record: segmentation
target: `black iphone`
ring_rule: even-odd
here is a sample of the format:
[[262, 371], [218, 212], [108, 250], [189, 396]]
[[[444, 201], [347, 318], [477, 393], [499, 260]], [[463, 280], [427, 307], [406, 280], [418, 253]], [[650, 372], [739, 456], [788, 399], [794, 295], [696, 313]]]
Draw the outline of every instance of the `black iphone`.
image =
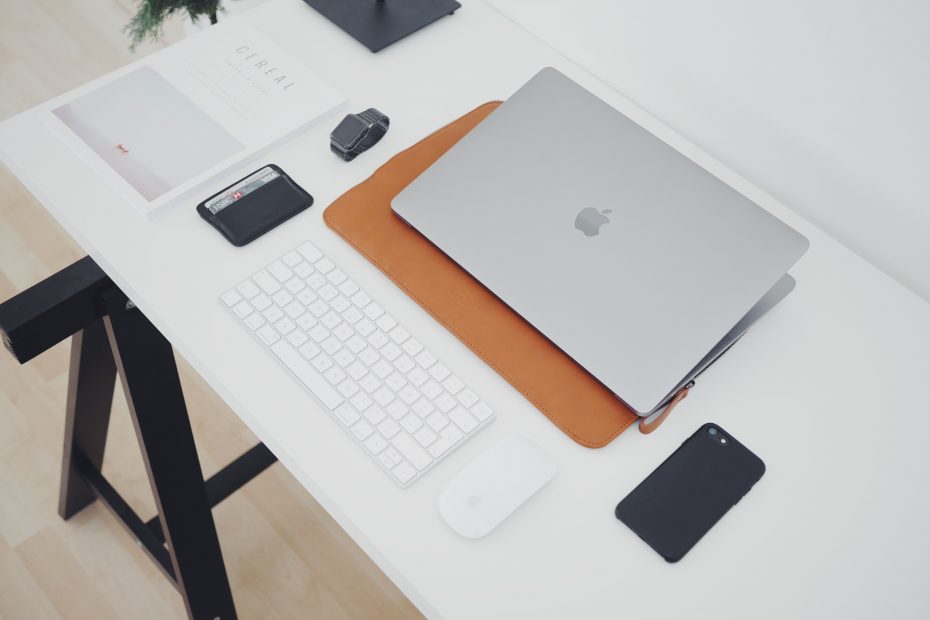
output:
[[677, 562], [700, 540], [721, 517], [747, 493], [766, 471], [763, 461], [716, 424], [706, 423], [696, 432], [617, 505], [614, 514], [668, 562]]

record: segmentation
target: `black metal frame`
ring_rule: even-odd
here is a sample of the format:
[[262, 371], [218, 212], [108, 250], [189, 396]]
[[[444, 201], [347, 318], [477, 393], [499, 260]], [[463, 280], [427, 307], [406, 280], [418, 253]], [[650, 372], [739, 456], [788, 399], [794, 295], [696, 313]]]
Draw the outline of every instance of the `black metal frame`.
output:
[[[190, 619], [224, 620], [237, 618], [211, 509], [277, 460], [261, 442], [205, 481], [203, 477], [171, 345], [91, 259], [85, 258], [0, 305], [0, 331], [7, 347], [22, 363], [73, 334], [71, 355], [59, 505], [59, 514], [66, 520], [99, 498], [180, 592]], [[157, 508], [157, 515], [145, 522], [112, 486], [101, 472], [116, 377], [121, 381]]]

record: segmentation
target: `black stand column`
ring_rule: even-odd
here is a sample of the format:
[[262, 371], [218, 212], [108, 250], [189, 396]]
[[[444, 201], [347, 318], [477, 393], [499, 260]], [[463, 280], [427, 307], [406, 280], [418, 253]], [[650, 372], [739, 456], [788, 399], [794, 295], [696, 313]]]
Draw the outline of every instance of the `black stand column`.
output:
[[436, 21], [446, 15], [450, 15], [461, 6], [456, 0], [303, 0], [308, 4], [371, 51], [376, 52]]

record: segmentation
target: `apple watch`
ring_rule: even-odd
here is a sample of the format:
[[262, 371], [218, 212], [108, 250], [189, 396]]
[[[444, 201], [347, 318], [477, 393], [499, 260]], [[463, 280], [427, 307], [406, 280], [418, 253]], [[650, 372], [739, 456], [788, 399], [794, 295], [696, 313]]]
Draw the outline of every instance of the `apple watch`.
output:
[[375, 145], [387, 132], [390, 121], [388, 117], [374, 108], [371, 108], [360, 113], [347, 115], [330, 134], [331, 150], [346, 162], [351, 161], [360, 154]]

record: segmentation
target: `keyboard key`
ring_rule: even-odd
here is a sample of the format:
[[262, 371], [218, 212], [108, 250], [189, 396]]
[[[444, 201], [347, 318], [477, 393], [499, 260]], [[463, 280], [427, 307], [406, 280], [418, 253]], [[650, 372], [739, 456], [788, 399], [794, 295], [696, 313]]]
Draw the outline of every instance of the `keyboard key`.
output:
[[439, 436], [437, 440], [435, 441], [428, 447], [428, 451], [433, 458], [437, 459], [454, 446], [454, 442], [443, 436]]
[[296, 301], [293, 301], [282, 309], [290, 318], [294, 319], [305, 313], [305, 309], [303, 305]]
[[312, 303], [308, 306], [308, 310], [317, 318], [321, 317], [329, 312], [329, 308], [327, 304], [318, 298], [317, 300]]
[[290, 251], [282, 257], [282, 261], [289, 267], [293, 267], [300, 263], [302, 259], [298, 253], [294, 251]]
[[394, 372], [393, 366], [384, 360], [379, 358], [379, 360], [372, 366], [372, 370], [380, 379], [384, 379], [392, 373]]
[[394, 401], [396, 397], [392, 391], [384, 386], [380, 386], [373, 394], [374, 399], [379, 405], [383, 407]]
[[350, 426], [359, 420], [360, 417], [351, 406], [344, 404], [335, 409], [334, 414], [345, 426]]
[[403, 355], [395, 360], [394, 365], [398, 370], [400, 372], [404, 374], [408, 373], [416, 367], [414, 362], [408, 355]]
[[299, 353], [307, 360], [309, 361], [317, 355], [321, 353], [321, 349], [311, 342], [309, 342], [304, 345], [298, 349]]
[[387, 447], [387, 442], [380, 436], [376, 434], [372, 434], [364, 443], [365, 446], [372, 454], [377, 455]]
[[293, 296], [285, 289], [282, 289], [273, 295], [272, 294], [272, 299], [278, 306], [282, 308], [288, 304], [293, 300]]
[[400, 424], [408, 433], [412, 433], [419, 429], [423, 424], [420, 418], [414, 414], [410, 413], [401, 420]]
[[425, 396], [434, 401], [443, 391], [440, 385], [434, 381], [431, 380], [420, 388]]
[[414, 433], [414, 438], [422, 447], [427, 447], [439, 438], [431, 429], [426, 426], [422, 426], [419, 430]]
[[427, 370], [433, 365], [437, 362], [437, 358], [428, 351], [424, 350], [419, 354], [415, 357], [415, 361], [425, 370]]
[[414, 338], [410, 338], [404, 342], [402, 348], [407, 354], [411, 356], [415, 356], [423, 351], [423, 347], [421, 343]]
[[310, 276], [313, 272], [313, 267], [305, 262], [301, 262], [292, 268], [296, 276], [300, 278], [305, 279]]
[[368, 346], [364, 339], [356, 335], [350, 338], [346, 343], [346, 345], [353, 353], [358, 354]]
[[324, 326], [331, 330], [341, 323], [342, 323], [342, 319], [334, 312], [331, 311], [326, 314], [320, 318], [320, 319]]
[[263, 313], [264, 318], [270, 323], [274, 323], [281, 319], [284, 315], [283, 311], [276, 306], [271, 305]]
[[271, 350], [312, 393], [329, 409], [334, 409], [344, 401], [336, 391], [331, 388], [325, 381], [292, 347], [283, 341], [279, 341], [271, 346]]
[[432, 414], [426, 418], [426, 423], [435, 431], [439, 431], [443, 428], [449, 424], [448, 419], [443, 415], [437, 411]]
[[469, 433], [477, 427], [478, 423], [473, 416], [464, 409], [460, 407], [456, 407], [449, 415], [450, 420], [456, 424], [464, 433]]
[[380, 355], [376, 351], [370, 347], [367, 347], [358, 354], [359, 360], [367, 366], [370, 366], [376, 363], [380, 359]]
[[351, 427], [352, 434], [356, 436], [359, 440], [363, 440], [370, 436], [374, 431], [374, 430], [365, 420], [361, 420]]
[[338, 292], [335, 288], [328, 284], [327, 284], [317, 289], [318, 295], [324, 300], [328, 302], [332, 300], [338, 296]]
[[395, 420], [399, 420], [408, 414], [409, 408], [400, 401], [399, 400], [395, 400], [385, 407], [386, 412]]
[[472, 407], [479, 400], [477, 395], [471, 390], [466, 388], [459, 392], [457, 396], [458, 401], [467, 409]]
[[398, 396], [408, 405], [410, 405], [415, 402], [420, 398], [420, 392], [412, 386], [408, 385], [398, 392]]
[[446, 379], [451, 373], [446, 366], [441, 363], [436, 363], [429, 371], [433, 378], [440, 382]]
[[260, 328], [255, 332], [266, 346], [270, 346], [281, 338], [279, 335], [271, 326], [266, 324]]
[[337, 312], [341, 314], [351, 307], [351, 303], [344, 296], [336, 294], [338, 295], [330, 302], [330, 306]]
[[329, 272], [326, 277], [332, 284], [337, 286], [341, 284], [347, 280], [347, 276], [340, 269], [336, 268]]
[[276, 278], [281, 284], [293, 277], [293, 272], [281, 261], [279, 260], [274, 262], [268, 266], [267, 271]]
[[366, 393], [371, 394], [373, 393], [382, 387], [381, 382], [371, 374], [367, 374], [358, 381], [359, 385]]
[[265, 320], [261, 315], [257, 313], [253, 313], [245, 319], [244, 323], [253, 331], [257, 329], [261, 326], [265, 324]]
[[443, 437], [448, 439], [454, 443], [462, 439], [464, 435], [455, 424], [450, 424], [445, 427], [439, 432], [440, 437]]
[[344, 323], [338, 325], [333, 329], [333, 333], [339, 340], [344, 342], [350, 338], [354, 335], [354, 331], [350, 327]]
[[329, 332], [323, 326], [318, 324], [313, 327], [307, 331], [308, 335], [317, 343], [321, 343], [322, 342], [329, 337]]
[[281, 290], [281, 283], [276, 280], [271, 274], [264, 270], [261, 270], [254, 275], [252, 279], [267, 295], [272, 295]]
[[323, 257], [323, 253], [310, 242], [305, 242], [298, 247], [297, 250], [304, 258], [312, 263], [316, 262]]
[[443, 392], [440, 396], [433, 400], [435, 404], [443, 413], [447, 413], [455, 407], [457, 403], [454, 398], [447, 393]]
[[384, 314], [383, 308], [375, 302], [372, 302], [364, 307], [364, 312], [368, 318], [372, 320], [376, 320]]
[[241, 294], [235, 289], [231, 289], [222, 295], [221, 299], [228, 307], [232, 307], [239, 303], [243, 298]]
[[294, 277], [285, 283], [285, 288], [292, 294], [296, 294], [307, 287], [305, 284], [300, 278]]
[[416, 367], [406, 375], [408, 379], [413, 386], [419, 387], [429, 380], [429, 376], [423, 369]]
[[388, 334], [391, 339], [397, 344], [400, 345], [404, 343], [410, 336], [409, 332], [401, 326], [397, 325]]
[[409, 436], [402, 434], [397, 434], [390, 440], [392, 445], [418, 470], [423, 471], [433, 460], [431, 456], [417, 443]]
[[302, 345], [308, 341], [308, 337], [300, 330], [294, 330], [288, 335], [287, 339], [290, 344], [296, 348], [300, 347]]
[[315, 272], [308, 276], [305, 280], [306, 284], [312, 288], [312, 289], [317, 290], [328, 282], [326, 280], [321, 274]]
[[341, 342], [336, 338], [330, 335], [327, 339], [322, 342], [320, 346], [327, 354], [332, 355], [342, 348]]
[[363, 309], [372, 301], [370, 297], [363, 291], [359, 291], [351, 296], [351, 300], [359, 309]]
[[368, 369], [365, 365], [357, 360], [347, 367], [347, 372], [353, 379], [357, 381], [367, 374], [368, 374]]
[[295, 296], [297, 300], [304, 306], [308, 306], [319, 297], [309, 288], [304, 288]]
[[321, 354], [314, 358], [311, 363], [316, 370], [321, 373], [327, 370], [334, 365], [331, 359], [325, 355]]
[[[349, 324], [354, 326], [362, 320], [364, 315], [357, 308], [351, 307], [342, 312], [343, 319]], [[360, 335], [364, 336], [367, 334], [362, 334]], [[372, 325], [372, 330], [374, 327]]]
[[272, 305], [273, 303], [269, 297], [263, 293], [261, 293], [255, 297], [250, 301], [255, 309], [259, 311], [263, 311]]
[[425, 418], [435, 411], [434, 407], [427, 398], [422, 398], [412, 405], [412, 410], [419, 416], [422, 418]]
[[261, 292], [260, 290], [253, 281], [247, 280], [237, 285], [237, 290], [245, 299], [250, 300]]
[[351, 398], [350, 402], [359, 412], [363, 412], [371, 406], [374, 402], [365, 393], [361, 391]]
[[390, 316], [386, 314], [382, 314], [380, 317], [375, 320], [376, 324], [381, 330], [385, 332], [389, 332], [397, 326], [397, 322]]
[[455, 395], [464, 388], [464, 383], [457, 377], [451, 374], [447, 379], [442, 382], [443, 387], [451, 394], [454, 396]]
[[483, 421], [489, 418], [493, 414], [493, 410], [485, 403], [483, 401], [479, 401], [475, 406], [471, 408], [471, 412], [479, 421]]
[[353, 380], [346, 378], [337, 388], [338, 390], [344, 397], [349, 398], [355, 395], [360, 389], [358, 385]]
[[373, 331], [375, 332], [366, 337], [373, 348], [380, 349], [390, 342], [389, 338], [383, 333], [379, 331]]
[[386, 438], [389, 439], [395, 435], [396, 433], [400, 431], [400, 427], [392, 418], [385, 418], [382, 422], [377, 425], [378, 432]]
[[344, 295], [351, 297], [359, 291], [359, 287], [351, 280], [347, 279], [343, 283], [339, 285], [338, 290]]
[[253, 312], [253, 308], [247, 301], [241, 301], [233, 307], [233, 311], [239, 319], [243, 319], [244, 318]]
[[330, 271], [335, 268], [334, 263], [327, 258], [324, 257], [317, 261], [314, 265], [317, 270], [321, 273], [325, 275]]
[[396, 392], [400, 391], [407, 383], [406, 379], [403, 375], [398, 372], [394, 372], [384, 380], [386, 386], [390, 388]]
[[336, 364], [343, 368], [346, 368], [355, 362], [355, 358], [346, 348], [342, 348], [333, 355], [333, 359]]
[[335, 386], [341, 383], [346, 378], [346, 374], [336, 365], [332, 365], [323, 375], [327, 380], [331, 384]]
[[283, 336], [285, 336], [295, 329], [296, 329], [296, 324], [287, 317], [283, 317], [274, 324], [275, 329]]
[[353, 324], [357, 332], [362, 336], [367, 338], [376, 330], [375, 326], [369, 319], [365, 318], [356, 323]]
[[383, 410], [375, 406], [371, 406], [366, 408], [363, 415], [369, 422], [374, 425], [380, 423], [386, 419], [386, 415]]
[[381, 349], [381, 353], [388, 361], [392, 362], [403, 353], [394, 343], [389, 343]]
[[402, 462], [392, 470], [392, 474], [399, 480], [401, 484], [405, 484], [413, 478], [416, 474], [416, 470], [407, 462]]
[[295, 321], [298, 327], [304, 331], [307, 331], [317, 324], [317, 320], [309, 313], [305, 313], [298, 317]]
[[394, 449], [389, 447], [388, 449], [381, 452], [378, 456], [379, 461], [385, 468], [389, 470], [393, 468], [400, 460], [393, 460], [388, 451]]

